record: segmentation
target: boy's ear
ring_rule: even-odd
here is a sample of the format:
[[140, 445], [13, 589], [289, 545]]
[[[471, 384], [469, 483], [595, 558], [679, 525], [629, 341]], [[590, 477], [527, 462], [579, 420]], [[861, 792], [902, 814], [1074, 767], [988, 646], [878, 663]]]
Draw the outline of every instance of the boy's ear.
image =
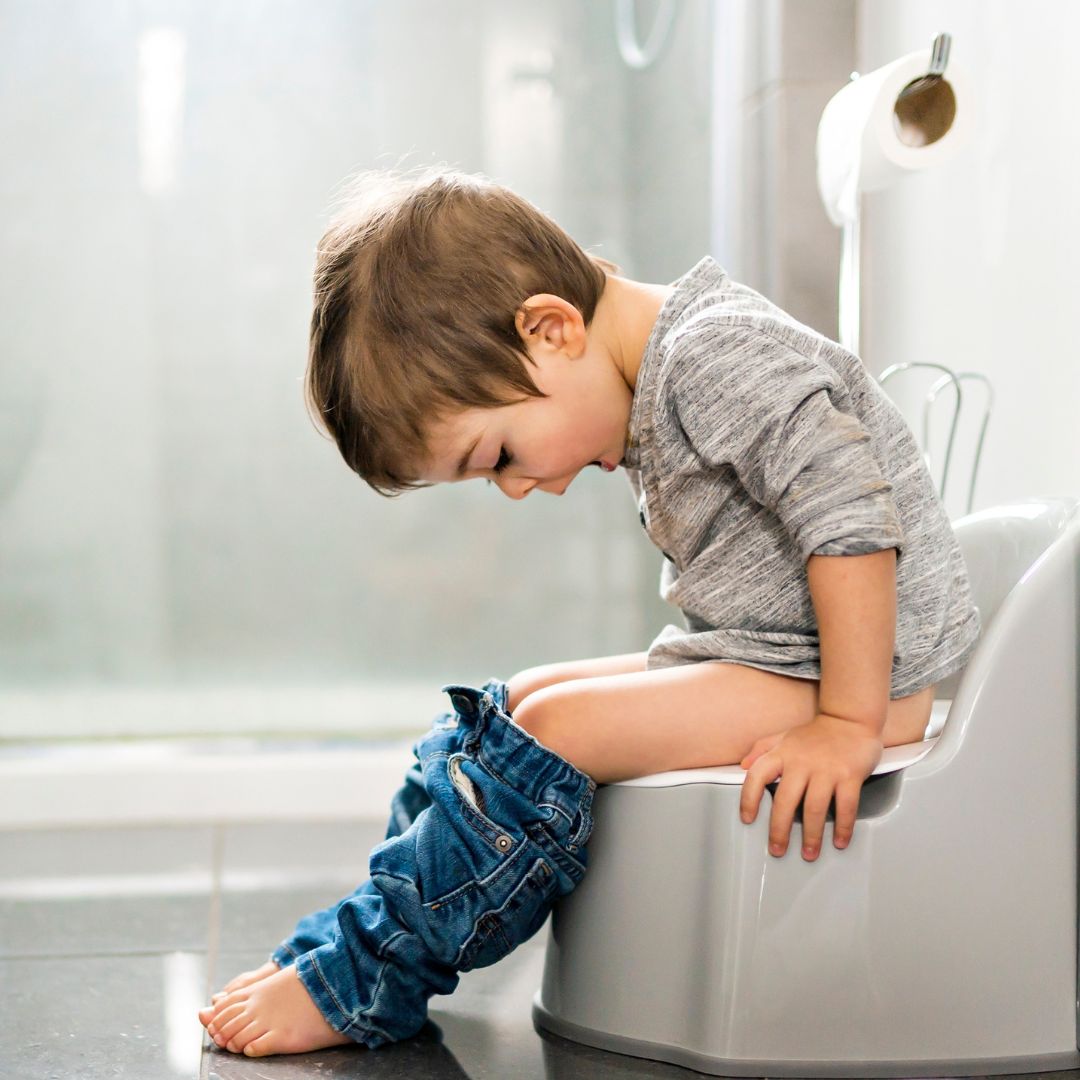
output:
[[581, 314], [572, 304], [553, 294], [536, 294], [525, 301], [515, 314], [515, 325], [526, 346], [543, 342], [558, 348], [568, 346], [579, 351], [584, 347], [585, 330]]

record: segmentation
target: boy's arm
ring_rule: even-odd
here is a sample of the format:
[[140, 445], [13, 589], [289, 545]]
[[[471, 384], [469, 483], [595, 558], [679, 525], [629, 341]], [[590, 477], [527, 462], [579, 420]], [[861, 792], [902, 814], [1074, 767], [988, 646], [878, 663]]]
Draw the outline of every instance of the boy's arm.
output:
[[807, 565], [807, 575], [818, 626], [821, 661], [821, 673], [818, 712], [863, 723], [878, 738], [884, 729], [889, 700], [896, 622], [896, 548], [889, 548], [868, 554], [845, 556], [810, 555]]
[[755, 821], [765, 785], [784, 777], [775, 793], [770, 821], [770, 852], [781, 857], [786, 850], [796, 807], [803, 802], [803, 858], [812, 861], [820, 852], [828, 807], [835, 798], [834, 846], [842, 848], [850, 842], [856, 819], [861, 786], [880, 760], [890, 687], [896, 611], [896, 548], [890, 548], [866, 554], [846, 556], [811, 556], [807, 563], [807, 575], [818, 624], [822, 671], [817, 714], [812, 722], [759, 742], [743, 760], [748, 769], [741, 798], [742, 821]]
[[745, 823], [755, 820], [765, 787], [783, 777], [774, 794], [770, 822], [770, 852], [783, 855], [797, 808], [803, 803], [804, 858], [817, 857], [829, 806], [835, 801], [834, 845], [844, 848], [853, 834], [862, 784], [879, 762], [890, 687], [895, 628], [895, 566], [906, 541], [892, 491], [842, 377], [817, 350], [808, 355], [765, 327], [706, 321], [672, 353], [670, 385], [676, 416], [691, 446], [707, 466], [732, 468], [746, 493], [776, 516], [802, 556], [817, 617], [822, 672], [815, 720], [757, 742], [742, 763], [747, 770], [740, 806]]

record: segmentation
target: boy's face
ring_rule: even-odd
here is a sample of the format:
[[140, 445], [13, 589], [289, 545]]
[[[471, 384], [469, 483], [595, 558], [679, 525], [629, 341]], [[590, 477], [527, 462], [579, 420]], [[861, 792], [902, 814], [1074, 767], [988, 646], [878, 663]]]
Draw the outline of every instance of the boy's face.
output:
[[527, 300], [517, 318], [518, 328], [536, 365], [528, 368], [534, 383], [550, 397], [533, 398], [497, 408], [463, 410], [440, 422], [427, 436], [431, 456], [421, 479], [430, 483], [453, 482], [480, 477], [495, 483], [509, 498], [522, 499], [535, 487], [560, 496], [582, 469], [592, 466], [613, 470], [624, 457], [633, 392], [609, 354], [597, 343], [589, 341], [580, 313], [571, 304], [550, 294], [539, 294]]

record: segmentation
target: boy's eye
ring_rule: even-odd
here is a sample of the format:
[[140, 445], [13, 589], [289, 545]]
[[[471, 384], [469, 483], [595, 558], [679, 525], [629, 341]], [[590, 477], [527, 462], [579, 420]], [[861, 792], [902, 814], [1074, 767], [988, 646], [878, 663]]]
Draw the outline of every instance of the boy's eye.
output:
[[505, 447], [501, 447], [500, 450], [499, 458], [494, 467], [494, 471], [497, 473], [501, 473], [512, 461], [512, 457], [506, 452]]

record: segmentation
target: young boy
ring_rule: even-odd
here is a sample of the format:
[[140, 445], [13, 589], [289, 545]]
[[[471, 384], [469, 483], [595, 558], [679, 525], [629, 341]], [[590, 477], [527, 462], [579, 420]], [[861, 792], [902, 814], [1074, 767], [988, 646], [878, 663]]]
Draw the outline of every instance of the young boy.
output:
[[899, 413], [856, 357], [733, 280], [707, 255], [669, 286], [636, 282], [589, 253], [531, 204], [489, 180], [435, 167], [416, 175], [361, 173], [318, 249], [307, 390], [348, 465], [382, 494], [482, 477], [516, 500], [536, 489], [561, 496], [584, 467], [625, 468], [648, 536], [664, 554], [660, 594], [683, 611], [686, 627], [666, 626], [645, 652], [535, 667], [483, 687], [447, 686], [456, 711], [436, 717], [394, 802], [386, 839], [371, 855], [372, 877], [339, 904], [305, 918], [262, 968], [236, 977], [199, 1016], [219, 1045], [254, 1057], [357, 1041], [371, 1048], [418, 1031], [429, 995], [453, 990], [459, 971], [494, 962], [539, 929], [551, 904], [583, 875], [595, 785], [671, 770], [739, 763], [748, 770], [741, 801], [742, 820], [754, 821], [766, 786], [777, 781], [770, 818], [770, 852], [782, 857], [800, 803], [804, 859], [818, 858], [829, 806], [835, 798], [834, 846], [843, 849], [852, 837], [861, 786], [886, 747], [923, 739], [937, 682], [965, 666], [981, 630], [959, 546], [915, 441]]

